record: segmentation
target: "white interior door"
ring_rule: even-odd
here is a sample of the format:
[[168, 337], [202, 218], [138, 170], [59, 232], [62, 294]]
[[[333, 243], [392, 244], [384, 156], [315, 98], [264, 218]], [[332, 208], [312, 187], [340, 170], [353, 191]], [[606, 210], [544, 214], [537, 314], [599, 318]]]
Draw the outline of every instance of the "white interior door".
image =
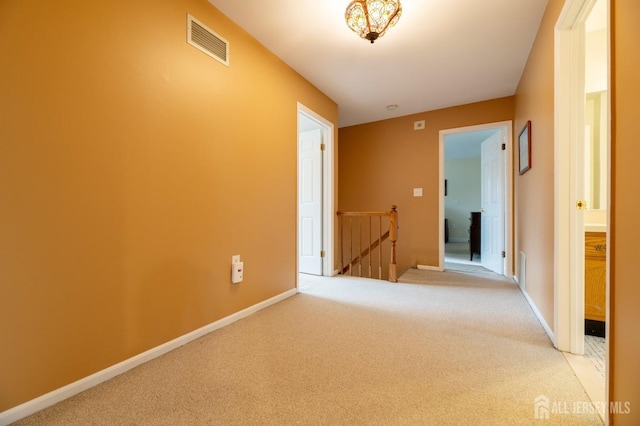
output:
[[320, 129], [306, 131], [299, 134], [299, 242], [299, 272], [308, 274], [321, 275], [323, 270], [322, 245], [322, 169], [322, 133]]
[[[586, 39], [585, 24], [597, 0], [567, 0], [557, 22], [554, 36], [555, 62], [554, 88], [555, 96], [554, 120], [555, 124], [554, 145], [554, 242], [554, 258], [555, 270], [554, 274], [555, 308], [553, 333], [554, 343], [558, 349], [581, 355], [584, 351], [584, 211], [578, 209], [578, 202], [584, 199], [585, 90], [586, 65], [585, 48]], [[606, 27], [609, 6], [605, 4], [603, 23]]]
[[496, 133], [481, 143], [481, 206], [482, 210], [481, 217], [481, 262], [484, 267], [499, 274], [503, 275], [504, 226], [504, 162], [502, 146], [505, 133], [501, 131]]

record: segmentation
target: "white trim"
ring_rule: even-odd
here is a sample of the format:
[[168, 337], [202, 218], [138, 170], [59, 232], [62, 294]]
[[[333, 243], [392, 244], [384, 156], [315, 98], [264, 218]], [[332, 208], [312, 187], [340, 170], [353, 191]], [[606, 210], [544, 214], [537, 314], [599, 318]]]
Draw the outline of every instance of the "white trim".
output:
[[[584, 41], [581, 29], [596, 0], [567, 0], [555, 27], [554, 93], [555, 126], [554, 143], [555, 175], [554, 212], [554, 329], [557, 336], [556, 349], [582, 355], [584, 349], [584, 243], [583, 230], [575, 228], [584, 224], [576, 224], [574, 203], [577, 198], [572, 183], [572, 176], [571, 166], [576, 162], [574, 146], [577, 142], [577, 136], [571, 133], [576, 129], [571, 126], [577, 114], [583, 114], [576, 100], [584, 96], [584, 89], [578, 93], [571, 93], [570, 87], [574, 92], [578, 89], [570, 85], [581, 78], [579, 71], [578, 78], [574, 75], [580, 65], [584, 70], [583, 59], [575, 51], [581, 52]], [[610, 367], [609, 359], [610, 329], [610, 277], [607, 273], [606, 282], [606, 346], [605, 401], [609, 401], [610, 391], [609, 381]], [[611, 31], [607, 24], [608, 88], [611, 89], [611, 60], [610, 37]], [[611, 181], [611, 130], [609, 125], [607, 145], [608, 154], [607, 175], [609, 186]], [[607, 244], [609, 247], [611, 204], [609, 187], [607, 203]], [[607, 96], [608, 117], [611, 116], [611, 96]], [[607, 0], [607, 23], [611, 9], [611, 1]], [[607, 271], [609, 271], [609, 253], [607, 253]], [[610, 424], [607, 416], [604, 424]], [[574, 276], [576, 272], [580, 273], [580, 277]], [[573, 243], [580, 247], [572, 247]]]
[[[521, 289], [522, 294], [524, 295], [525, 299], [531, 308], [541, 324], [543, 328], [555, 347], [556, 345], [556, 338], [553, 332], [549, 326], [533, 301], [529, 296], [526, 291], [522, 290], [521, 286], [517, 286]], [[514, 281], [518, 282], [517, 280], [514, 276]]]
[[418, 264], [417, 266], [416, 264], [417, 269], [422, 270], [427, 270], [432, 271], [443, 272], [444, 270], [444, 269], [439, 267], [426, 265], [422, 265]]
[[596, 0], [567, 0], [555, 26], [554, 41], [554, 112], [554, 159], [554, 328], [557, 338], [557, 349], [578, 354], [584, 353], [584, 221], [582, 212], [577, 210], [574, 204], [582, 195], [581, 191], [583, 176], [583, 153], [579, 149], [584, 139], [584, 23]]
[[[334, 124], [299, 102], [297, 104], [297, 117], [303, 115], [310, 120], [316, 122], [321, 129], [325, 146], [323, 163], [323, 247], [325, 254], [322, 271], [323, 276], [333, 276], [337, 274], [334, 271], [334, 251], [335, 203], [334, 172], [335, 168], [334, 159]], [[296, 203], [296, 271], [299, 271], [298, 264], [298, 221], [298, 208]], [[296, 135], [296, 139], [301, 131], [298, 127]], [[296, 201], [299, 193], [299, 188], [297, 188], [296, 197]]]
[[445, 212], [444, 184], [445, 178], [445, 151], [444, 147], [445, 131], [440, 130], [439, 135], [439, 151], [438, 196], [439, 201], [438, 214], [438, 238], [439, 256], [437, 270], [444, 271], [445, 244], [444, 240]]
[[285, 292], [193, 331], [100, 371], [29, 401], [0, 413], [0, 426], [8, 425], [44, 409], [124, 373], [144, 363], [163, 355], [188, 343], [214, 331], [297, 294], [297, 289], [292, 289]]
[[[505, 245], [504, 249], [506, 254], [503, 275], [508, 277], [513, 275], [513, 207], [513, 161], [510, 160], [513, 158], [513, 124], [511, 120], [508, 121], [496, 122], [456, 128], [439, 130], [439, 182], [444, 182], [444, 140], [446, 135], [490, 129], [502, 128], [506, 135], [506, 150], [505, 154], [506, 158], [505, 199]], [[440, 270], [444, 270], [445, 247], [443, 234], [444, 224], [444, 184], [439, 184], [439, 228], [438, 232], [439, 244], [439, 266]]]

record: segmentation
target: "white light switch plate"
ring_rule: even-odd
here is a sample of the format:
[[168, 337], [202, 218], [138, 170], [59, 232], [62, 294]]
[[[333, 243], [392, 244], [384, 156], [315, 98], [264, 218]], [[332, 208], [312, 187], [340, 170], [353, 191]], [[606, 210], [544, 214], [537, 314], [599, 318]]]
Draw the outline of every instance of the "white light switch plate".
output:
[[423, 189], [421, 188], [414, 188], [413, 191], [413, 196], [416, 197], [422, 197], [423, 195]]

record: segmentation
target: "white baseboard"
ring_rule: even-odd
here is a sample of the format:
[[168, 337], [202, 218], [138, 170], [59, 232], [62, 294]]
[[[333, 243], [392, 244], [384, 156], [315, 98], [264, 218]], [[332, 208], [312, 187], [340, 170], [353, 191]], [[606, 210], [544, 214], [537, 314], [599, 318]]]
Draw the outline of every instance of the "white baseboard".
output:
[[438, 267], [434, 266], [426, 265], [422, 265], [418, 264], [417, 266], [416, 264], [417, 269], [424, 270], [428, 270], [442, 272], [442, 269]]
[[298, 289], [292, 289], [207, 325], [121, 362], [84, 378], [5, 411], [0, 413], [0, 426], [5, 426], [10, 424], [106, 381], [151, 360], [167, 353], [192, 341], [250, 315], [296, 294]]
[[[526, 291], [525, 291], [520, 287], [522, 293], [536, 316], [555, 347], [557, 346], [556, 338], [553, 332], [549, 326], [544, 319], [544, 318], [533, 301], [529, 296]], [[514, 281], [518, 282], [517, 280], [514, 276]]]

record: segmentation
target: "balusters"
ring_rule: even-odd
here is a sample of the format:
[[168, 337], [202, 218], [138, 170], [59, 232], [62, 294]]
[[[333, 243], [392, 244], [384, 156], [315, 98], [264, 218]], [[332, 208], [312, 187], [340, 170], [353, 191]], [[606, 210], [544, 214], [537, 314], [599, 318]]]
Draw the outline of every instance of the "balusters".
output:
[[[354, 218], [350, 217], [350, 259], [354, 259], [353, 254], [353, 219]], [[353, 266], [352, 261], [350, 261], [349, 264], [349, 272], [352, 277], [353, 273], [352, 275]]]
[[[382, 248], [380, 245], [380, 250], [378, 250], [378, 275], [378, 279], [382, 279]], [[379, 239], [381, 242], [382, 234], [382, 217], [379, 217]]]
[[362, 277], [362, 252], [363, 254], [362, 247], [362, 217], [361, 215], [358, 219], [359, 227], [359, 231], [358, 235], [359, 241], [359, 250], [360, 256], [358, 256], [358, 258], [359, 276]]
[[[373, 246], [372, 245], [372, 216], [369, 216], [369, 247]], [[372, 278], [372, 258], [371, 254], [369, 254], [368, 259], [369, 260], [368, 267], [368, 278]]]
[[[340, 256], [340, 274], [346, 274], [348, 269], [350, 277], [354, 275], [354, 267], [358, 267], [356, 274], [361, 277], [365, 268], [369, 279], [373, 277], [373, 251], [378, 249], [378, 279], [382, 279], [383, 270], [382, 263], [382, 243], [389, 238], [391, 259], [389, 266], [389, 280], [397, 283], [396, 258], [397, 226], [398, 213], [395, 205], [390, 211], [382, 212], [338, 212], [338, 220], [340, 244], [339, 250]], [[348, 232], [349, 256], [348, 263], [344, 263], [345, 225], [344, 216], [350, 217], [348, 223], [349, 228]], [[373, 235], [373, 217], [378, 217], [378, 235], [375, 241]], [[383, 217], [388, 217], [389, 230], [383, 234]], [[363, 235], [363, 231], [366, 231], [368, 225], [368, 246], [363, 248], [363, 241], [366, 245], [367, 236]], [[363, 217], [368, 218], [368, 223], [363, 225]], [[358, 233], [357, 237], [358, 241], [354, 241], [354, 232]], [[357, 253], [354, 257], [354, 247], [357, 243]], [[364, 264], [366, 255], [369, 257], [368, 264]], [[357, 218], [357, 223], [354, 223], [354, 218]], [[358, 229], [354, 231], [356, 224]]]
[[398, 216], [395, 204], [390, 212], [389, 227], [389, 239], [391, 243], [391, 259], [389, 267], [389, 281], [393, 282], [397, 282], [396, 259], [396, 248], [397, 236], [398, 224], [397, 226]]

